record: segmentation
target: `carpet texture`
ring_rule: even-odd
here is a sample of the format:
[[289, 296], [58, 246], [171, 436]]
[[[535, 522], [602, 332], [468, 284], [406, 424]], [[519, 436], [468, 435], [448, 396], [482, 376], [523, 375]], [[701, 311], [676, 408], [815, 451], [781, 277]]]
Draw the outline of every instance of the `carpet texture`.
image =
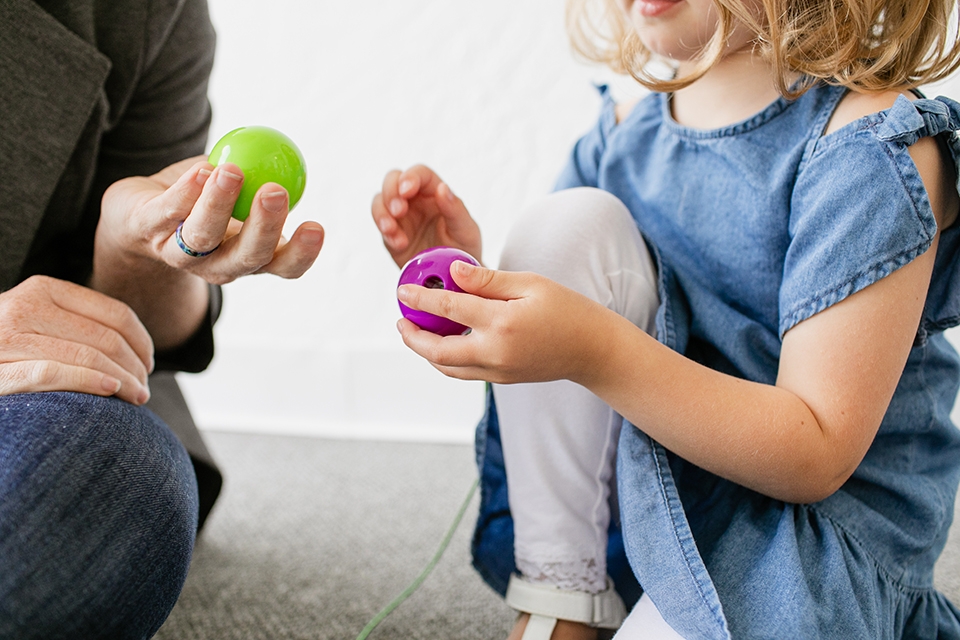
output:
[[[347, 441], [207, 432], [206, 442], [225, 473], [224, 490], [201, 535], [181, 598], [156, 638], [166, 640], [354, 640], [371, 619], [410, 584], [431, 559], [476, 477], [471, 446]], [[448, 640], [503, 640], [512, 626], [515, 615], [469, 566], [469, 542], [478, 504], [476, 495], [444, 556], [424, 584], [369, 635], [369, 640], [408, 640], [444, 638]], [[937, 567], [936, 584], [955, 603], [960, 603], [960, 530], [957, 526]]]
[[[161, 640], [354, 640], [369, 621], [415, 579], [433, 556], [477, 475], [471, 447], [462, 445], [426, 445], [231, 434], [210, 432], [204, 438], [225, 475], [224, 490], [198, 541], [191, 570], [179, 602], [156, 637]], [[450, 639], [503, 640], [512, 626], [515, 615], [470, 567], [469, 544], [478, 504], [476, 495], [446, 553], [422, 586], [371, 633], [368, 640]]]

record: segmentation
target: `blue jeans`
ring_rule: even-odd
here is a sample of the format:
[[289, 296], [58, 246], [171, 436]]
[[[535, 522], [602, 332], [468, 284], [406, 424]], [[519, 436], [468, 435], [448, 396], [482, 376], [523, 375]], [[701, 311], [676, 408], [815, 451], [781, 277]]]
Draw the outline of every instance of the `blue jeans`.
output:
[[113, 398], [61, 392], [0, 396], [0, 638], [86, 639], [93, 638], [150, 638], [162, 624], [178, 598], [188, 571], [197, 529], [198, 500], [195, 476], [187, 451], [164, 423], [150, 411]]

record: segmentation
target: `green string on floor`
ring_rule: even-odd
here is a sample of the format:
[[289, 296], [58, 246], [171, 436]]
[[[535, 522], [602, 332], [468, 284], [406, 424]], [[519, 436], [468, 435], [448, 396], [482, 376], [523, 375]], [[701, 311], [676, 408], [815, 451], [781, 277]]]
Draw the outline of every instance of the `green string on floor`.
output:
[[416, 591], [438, 563], [450, 542], [464, 515], [479, 485], [479, 478], [472, 485], [466, 497], [433, 557], [413, 582], [399, 595], [379, 612], [366, 626], [358, 636], [356, 640], [365, 640], [374, 629], [394, 610]]

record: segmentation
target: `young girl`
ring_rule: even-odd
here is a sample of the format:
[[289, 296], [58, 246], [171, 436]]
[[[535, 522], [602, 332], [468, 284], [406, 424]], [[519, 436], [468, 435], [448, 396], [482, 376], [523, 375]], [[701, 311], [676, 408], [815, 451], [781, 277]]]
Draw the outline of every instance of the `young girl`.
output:
[[[513, 538], [517, 575], [511, 577], [506, 599], [523, 612], [511, 637], [589, 638], [621, 622], [606, 551], [608, 522], [618, 519], [629, 564], [644, 593], [616, 636], [629, 638], [960, 638], [960, 611], [933, 588], [933, 569], [950, 529], [960, 469], [960, 433], [948, 419], [960, 382], [960, 360], [942, 333], [960, 322], [957, 168], [960, 103], [925, 99], [914, 88], [949, 75], [960, 63], [954, 0], [608, 0], [605, 13], [583, 1], [570, 4], [575, 43], [655, 90], [630, 110], [606, 101], [598, 126], [580, 140], [554, 194], [522, 217], [505, 246], [500, 271], [456, 263], [452, 275], [467, 294], [406, 286], [397, 291], [403, 303], [471, 326], [469, 335], [441, 338], [400, 320], [404, 342], [449, 376], [494, 382], [478, 441], [485, 490], [475, 545], [479, 569], [501, 591], [513, 565], [488, 552]], [[461, 202], [432, 170], [421, 166], [388, 174], [372, 209], [386, 246], [398, 264], [430, 245], [455, 245], [480, 258], [480, 233]], [[510, 512], [502, 504], [498, 435], [502, 436]], [[652, 60], [668, 60], [676, 72], [669, 80], [651, 70]]]

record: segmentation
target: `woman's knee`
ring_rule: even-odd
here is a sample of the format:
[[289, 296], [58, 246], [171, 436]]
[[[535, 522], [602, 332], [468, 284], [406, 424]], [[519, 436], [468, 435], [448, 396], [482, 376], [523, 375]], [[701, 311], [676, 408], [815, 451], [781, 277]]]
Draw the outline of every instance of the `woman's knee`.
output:
[[178, 597], [189, 566], [197, 524], [197, 491], [192, 465], [180, 442], [153, 413], [115, 399], [66, 392], [0, 397], [0, 468], [4, 476], [0, 488], [0, 637], [87, 638], [149, 637], [161, 625]]

